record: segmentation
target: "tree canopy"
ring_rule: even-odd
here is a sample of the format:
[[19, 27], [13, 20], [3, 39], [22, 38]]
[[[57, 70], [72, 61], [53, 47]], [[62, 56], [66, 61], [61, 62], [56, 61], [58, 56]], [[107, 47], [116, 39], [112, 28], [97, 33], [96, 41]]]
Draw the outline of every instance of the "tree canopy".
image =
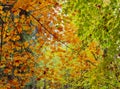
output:
[[120, 88], [120, 53], [120, 0], [58, 0], [0, 0], [0, 89], [116, 89]]

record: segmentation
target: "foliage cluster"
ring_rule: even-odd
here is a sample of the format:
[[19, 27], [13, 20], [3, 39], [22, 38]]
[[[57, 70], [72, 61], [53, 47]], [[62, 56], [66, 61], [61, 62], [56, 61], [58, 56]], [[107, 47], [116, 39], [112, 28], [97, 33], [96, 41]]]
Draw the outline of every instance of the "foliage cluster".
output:
[[60, 1], [54, 0], [0, 0], [0, 89], [62, 89], [119, 89], [120, 87], [120, 38], [120, 5], [120, 0], [58, 0]]

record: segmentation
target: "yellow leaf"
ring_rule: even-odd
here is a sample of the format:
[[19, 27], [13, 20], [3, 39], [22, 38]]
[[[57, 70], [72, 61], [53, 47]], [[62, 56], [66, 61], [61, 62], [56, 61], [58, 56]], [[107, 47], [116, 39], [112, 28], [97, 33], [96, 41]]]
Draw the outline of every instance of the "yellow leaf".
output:
[[24, 46], [26, 49], [29, 45], [29, 43], [28, 42], [24, 42]]
[[2, 10], [2, 8], [4, 7], [0, 6], [0, 10]]
[[19, 21], [18, 17], [17, 19], [16, 17], [14, 20], [15, 23]]

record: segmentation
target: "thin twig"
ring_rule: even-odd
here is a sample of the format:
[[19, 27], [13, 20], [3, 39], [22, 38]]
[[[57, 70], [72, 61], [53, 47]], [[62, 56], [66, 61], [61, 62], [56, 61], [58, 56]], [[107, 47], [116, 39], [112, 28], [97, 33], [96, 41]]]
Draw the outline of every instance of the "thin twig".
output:
[[58, 38], [51, 32], [40, 22], [38, 22], [40, 21], [36, 18], [31, 14], [30, 14], [42, 27], [51, 35], [58, 41], [64, 45], [68, 48], [75, 51], [74, 49], [65, 44], [66, 43], [62, 41]]
[[0, 21], [2, 24], [1, 35], [1, 39], [0, 52], [0, 62], [2, 59], [2, 49], [3, 37], [3, 26], [4, 22], [0, 16]]

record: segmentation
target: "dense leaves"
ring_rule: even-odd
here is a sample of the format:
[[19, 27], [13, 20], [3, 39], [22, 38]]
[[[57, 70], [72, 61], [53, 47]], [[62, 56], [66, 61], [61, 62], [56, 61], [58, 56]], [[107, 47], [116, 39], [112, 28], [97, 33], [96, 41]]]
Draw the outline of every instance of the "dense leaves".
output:
[[61, 1], [53, 0], [0, 0], [0, 89], [115, 89], [120, 88], [120, 81], [119, 83], [120, 73], [119, 69], [120, 63], [119, 59], [120, 55], [119, 53], [120, 51], [120, 30], [119, 32], [120, 26], [120, 20], [119, 16], [120, 12], [120, 4], [119, 0], [96, 0], [98, 1], [92, 0], [93, 1], [87, 0], [59, 0]]
[[118, 0], [96, 0], [98, 1], [92, 0], [93, 1], [87, 0], [76, 0], [76, 2], [72, 0], [67, 0], [64, 4], [64, 12], [69, 15], [73, 22], [78, 28], [78, 35], [83, 42], [83, 45], [84, 49], [93, 41], [97, 41], [99, 47], [103, 50], [103, 54], [99, 57], [97, 59], [101, 61], [101, 62], [97, 68], [91, 72], [88, 72], [88, 73], [84, 75], [89, 78], [85, 78], [84, 84], [82, 84], [86, 86], [83, 88], [92, 89], [113, 89], [120, 88], [119, 83], [120, 85], [119, 75], [120, 71], [119, 70], [119, 58], [120, 48], [119, 50], [120, 42], [120, 19], [120, 10], [119, 12], [120, 6], [120, 1]]
[[[3, 0], [1, 1], [0, 2], [0, 32], [1, 30], [0, 36], [1, 36], [0, 40], [1, 45], [0, 46], [0, 79], [1, 84], [0, 87], [3, 88], [9, 88], [11, 89], [16, 88], [14, 89], [24, 88], [24, 87], [28, 81], [29, 82], [32, 77], [35, 82], [36, 80], [36, 68], [38, 63], [41, 56], [43, 57], [42, 60], [45, 59], [43, 55], [42, 49], [41, 49], [43, 45], [47, 46], [47, 45], [55, 43], [56, 40], [58, 40], [58, 36], [62, 36], [62, 34], [56, 33], [55, 30], [60, 32], [63, 28], [59, 23], [60, 19], [57, 15], [56, 11], [59, 11], [55, 8], [59, 8], [59, 4], [58, 6], [56, 1], [49, 1], [29, 0], [22, 0], [24, 1], [18, 0], [14, 0], [6, 1], [8, 0]], [[32, 87], [37, 87], [34, 85], [32, 85]]]

